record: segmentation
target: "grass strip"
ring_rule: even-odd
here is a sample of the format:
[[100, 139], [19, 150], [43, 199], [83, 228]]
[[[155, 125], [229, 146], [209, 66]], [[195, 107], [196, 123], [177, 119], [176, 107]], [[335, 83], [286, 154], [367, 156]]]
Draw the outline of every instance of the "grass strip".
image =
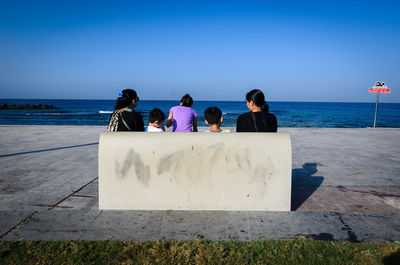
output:
[[222, 242], [212, 241], [166, 241], [144, 242], [108, 241], [0, 241], [0, 264], [152, 264], [156, 263], [165, 264], [400, 264], [400, 243], [354, 243], [330, 241], [321, 241], [306, 239], [298, 239], [296, 240], [272, 240], [243, 242], [235, 241]]

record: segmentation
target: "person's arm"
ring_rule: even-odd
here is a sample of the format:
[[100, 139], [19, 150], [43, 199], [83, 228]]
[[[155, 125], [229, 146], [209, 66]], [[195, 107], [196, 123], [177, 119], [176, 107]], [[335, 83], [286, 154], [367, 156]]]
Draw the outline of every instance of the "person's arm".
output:
[[237, 120], [236, 128], [236, 132], [243, 132], [243, 121], [242, 116], [239, 116]]
[[237, 132], [255, 132], [254, 124], [249, 118], [249, 116], [250, 112], [248, 113], [246, 113], [239, 116], [237, 120], [236, 131]]
[[137, 114], [139, 114], [138, 117], [138, 131], [139, 131], [143, 132], [144, 130], [144, 123], [142, 115], [139, 113]]
[[273, 115], [274, 123], [274, 132], [277, 132], [278, 126], [277, 120], [275, 115]]
[[166, 124], [166, 125], [168, 129], [173, 123], [173, 115], [171, 111], [170, 110], [169, 114]]
[[197, 123], [197, 117], [194, 117], [193, 120], [193, 132], [198, 132]]

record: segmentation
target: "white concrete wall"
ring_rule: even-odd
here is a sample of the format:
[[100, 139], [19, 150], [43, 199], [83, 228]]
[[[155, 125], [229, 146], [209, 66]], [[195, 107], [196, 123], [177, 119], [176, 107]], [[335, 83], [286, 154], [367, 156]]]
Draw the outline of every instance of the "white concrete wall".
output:
[[250, 210], [290, 211], [291, 191], [291, 171], [292, 157], [290, 137], [287, 133], [156, 133], [115, 132], [101, 134], [99, 149], [99, 209], [166, 210]]

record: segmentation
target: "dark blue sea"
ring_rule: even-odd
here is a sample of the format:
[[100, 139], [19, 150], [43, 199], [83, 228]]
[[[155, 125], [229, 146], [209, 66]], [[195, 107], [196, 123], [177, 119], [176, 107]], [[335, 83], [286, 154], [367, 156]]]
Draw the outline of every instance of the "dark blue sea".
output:
[[[363, 128], [373, 126], [375, 103], [344, 103], [322, 102], [269, 102], [271, 112], [277, 116], [279, 127], [314, 127], [337, 128]], [[18, 105], [23, 104], [44, 104], [53, 105], [60, 109], [46, 110], [32, 110], [28, 109], [14, 110], [0, 110], [0, 124], [5, 125], [101, 125], [106, 126], [113, 109], [115, 100], [34, 100], [0, 99], [0, 103], [14, 104]], [[248, 111], [244, 101], [195, 101], [193, 108], [197, 111], [198, 115], [199, 126], [205, 126], [203, 113], [206, 108], [210, 106], [217, 106], [222, 110], [224, 119], [223, 126], [228, 127], [236, 126], [236, 122], [238, 115]], [[377, 122], [377, 127], [400, 127], [400, 103], [379, 103]], [[157, 107], [163, 110], [167, 117], [170, 108], [180, 103], [177, 101], [165, 101], [141, 100], [136, 110], [141, 112], [146, 124], [148, 120], [148, 113], [152, 108]]]

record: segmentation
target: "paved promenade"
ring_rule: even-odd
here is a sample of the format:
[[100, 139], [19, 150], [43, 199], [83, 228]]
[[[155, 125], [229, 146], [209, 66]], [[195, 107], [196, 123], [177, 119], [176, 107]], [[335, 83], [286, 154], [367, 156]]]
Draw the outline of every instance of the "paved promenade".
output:
[[0, 126], [0, 236], [2, 240], [45, 240], [86, 239], [95, 240], [112, 239], [142, 241], [167, 239], [180, 240], [208, 239], [213, 240], [249, 240], [294, 238], [305, 237], [328, 240], [345, 240], [356, 242], [400, 241], [400, 129], [381, 128], [377, 129], [317, 129], [285, 128], [278, 130], [291, 134], [293, 152], [292, 191], [292, 212], [190, 211], [102, 211], [98, 209], [97, 153], [99, 135], [106, 127], [92, 126]]

